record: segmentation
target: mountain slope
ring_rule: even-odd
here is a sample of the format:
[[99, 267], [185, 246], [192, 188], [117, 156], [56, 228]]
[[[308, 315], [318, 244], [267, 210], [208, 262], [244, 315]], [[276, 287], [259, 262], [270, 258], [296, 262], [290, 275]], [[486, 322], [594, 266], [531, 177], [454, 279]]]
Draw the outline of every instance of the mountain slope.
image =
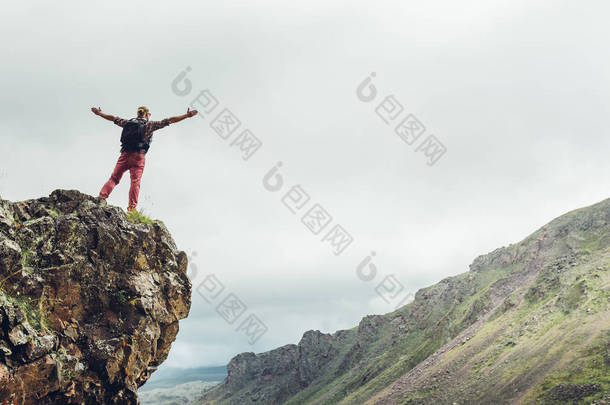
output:
[[224, 382], [197, 400], [195, 404], [413, 404], [572, 403], [596, 401], [601, 404], [610, 401], [610, 309], [608, 303], [610, 292], [610, 199], [595, 205], [574, 211], [559, 217], [520, 242], [476, 258], [468, 271], [418, 291], [413, 302], [392, 313], [365, 317], [356, 328], [325, 334], [309, 330], [298, 345], [288, 345], [262, 354], [244, 353], [233, 358], [227, 367], [228, 375]]
[[0, 199], [0, 404], [137, 404], [137, 389], [166, 358], [178, 331], [178, 321], [189, 315], [191, 286], [186, 274], [187, 262], [186, 253], [178, 251], [170, 234], [161, 222], [156, 221], [151, 225], [130, 222], [120, 208], [108, 206], [101, 200], [72, 190], [56, 190], [48, 197], [14, 203]]

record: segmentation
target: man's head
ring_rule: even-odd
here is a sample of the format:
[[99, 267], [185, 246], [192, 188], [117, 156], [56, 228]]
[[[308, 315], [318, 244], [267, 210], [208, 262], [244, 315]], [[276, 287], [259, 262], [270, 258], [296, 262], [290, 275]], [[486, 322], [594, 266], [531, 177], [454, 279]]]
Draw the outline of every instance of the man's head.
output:
[[145, 106], [139, 106], [137, 110], [137, 117], [140, 118], [144, 118], [147, 120], [148, 120], [151, 114], [150, 115], [149, 109]]

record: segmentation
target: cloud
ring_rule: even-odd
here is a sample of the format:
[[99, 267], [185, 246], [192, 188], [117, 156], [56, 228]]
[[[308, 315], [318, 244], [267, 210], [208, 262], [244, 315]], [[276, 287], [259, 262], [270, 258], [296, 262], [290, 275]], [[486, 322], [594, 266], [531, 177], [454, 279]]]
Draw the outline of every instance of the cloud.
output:
[[[326, 332], [353, 326], [367, 313], [389, 311], [375, 295], [373, 285], [356, 278], [355, 268], [372, 250], [381, 275], [395, 274], [407, 288], [415, 290], [466, 270], [474, 257], [522, 238], [557, 215], [608, 197], [604, 185], [610, 176], [607, 129], [610, 90], [606, 72], [607, 4], [595, 1], [585, 8], [566, 2], [533, 1], [400, 2], [314, 2], [200, 3], [158, 4], [109, 1], [96, 6], [70, 1], [53, 5], [40, 1], [10, 4], [0, 18], [1, 51], [7, 61], [0, 68], [0, 173], [0, 194], [11, 201], [37, 197], [58, 188], [76, 188], [95, 195], [107, 179], [118, 156], [120, 128], [93, 115], [89, 109], [97, 105], [107, 112], [129, 118], [139, 104], [150, 106], [154, 120], [184, 112], [197, 91], [209, 88], [264, 144], [248, 162], [209, 127], [210, 119], [194, 118], [156, 132], [143, 177], [140, 202], [149, 215], [164, 220], [182, 250], [198, 253], [196, 263], [201, 275], [214, 273], [270, 326], [267, 334], [254, 346], [216, 314], [213, 307], [195, 295], [191, 317], [184, 322], [167, 364], [212, 365], [224, 363], [241, 350], [258, 351], [297, 341], [305, 330], [318, 328]], [[379, 100], [391, 94], [447, 146], [447, 153], [432, 167], [374, 113]], [[338, 258], [318, 234], [314, 236], [282, 203], [282, 195], [295, 184], [300, 186], [355, 238], [351, 246]], [[356, 86], [373, 71], [380, 98], [369, 105], [356, 98]], [[263, 176], [280, 160], [286, 187], [278, 193], [268, 192], [262, 185]], [[188, 65], [194, 93], [181, 97], [171, 92], [170, 82]], [[128, 184], [124, 178], [108, 202], [126, 208]]]

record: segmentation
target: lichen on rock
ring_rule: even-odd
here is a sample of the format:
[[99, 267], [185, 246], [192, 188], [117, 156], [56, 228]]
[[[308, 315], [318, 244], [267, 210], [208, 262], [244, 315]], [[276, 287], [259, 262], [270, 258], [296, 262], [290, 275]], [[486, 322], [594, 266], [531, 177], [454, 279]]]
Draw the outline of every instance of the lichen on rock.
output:
[[154, 221], [152, 225], [130, 222], [120, 208], [108, 206], [100, 199], [72, 190], [56, 190], [50, 196], [21, 202], [0, 201], [0, 403], [37, 404], [137, 404], [137, 389], [166, 358], [178, 331], [178, 320], [188, 317], [191, 301], [191, 285], [186, 274], [188, 256], [177, 248], [163, 222]]

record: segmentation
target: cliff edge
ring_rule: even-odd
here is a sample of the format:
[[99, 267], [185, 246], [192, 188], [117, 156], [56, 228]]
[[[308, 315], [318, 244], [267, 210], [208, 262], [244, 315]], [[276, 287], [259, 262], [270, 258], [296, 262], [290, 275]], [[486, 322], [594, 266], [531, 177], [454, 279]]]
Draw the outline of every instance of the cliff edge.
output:
[[178, 320], [188, 317], [191, 301], [191, 285], [186, 275], [187, 258], [185, 253], [178, 250], [169, 232], [160, 220], [149, 224], [130, 222], [120, 208], [109, 206], [102, 200], [73, 190], [56, 190], [48, 197], [18, 202], [12, 202], [0, 199], [0, 404], [138, 404], [137, 389], [166, 358], [178, 331]]

